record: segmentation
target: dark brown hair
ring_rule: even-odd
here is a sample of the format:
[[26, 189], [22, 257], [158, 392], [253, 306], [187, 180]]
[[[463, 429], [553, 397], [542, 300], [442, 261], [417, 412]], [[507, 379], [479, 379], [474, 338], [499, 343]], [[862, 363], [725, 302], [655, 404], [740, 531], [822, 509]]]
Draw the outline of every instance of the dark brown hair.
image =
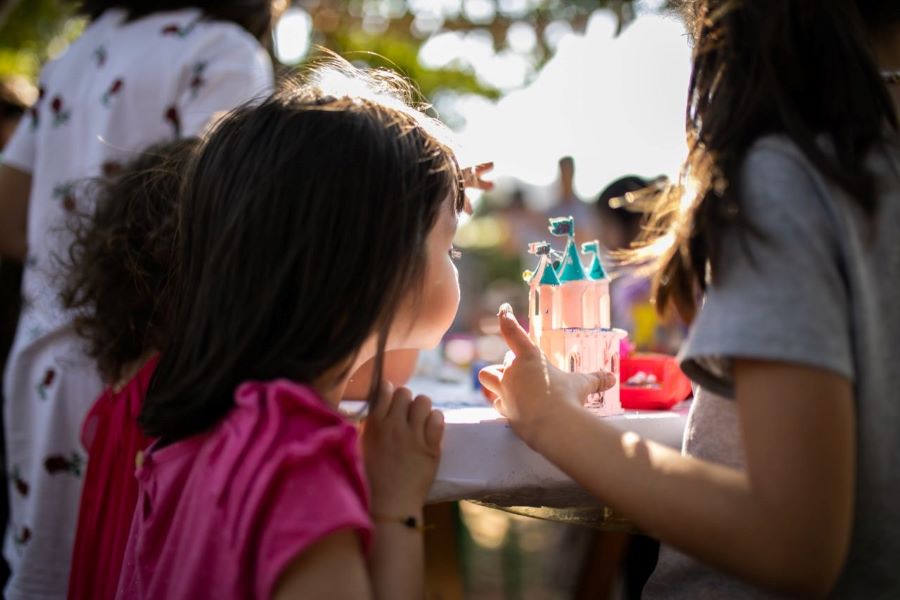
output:
[[[683, 188], [673, 188], [652, 219], [642, 246], [633, 254], [640, 259], [655, 256], [666, 241], [672, 242], [659, 258], [654, 295], [660, 312], [673, 306], [687, 322], [693, 321], [700, 292], [705, 291], [707, 266], [714, 280], [718, 270], [722, 235], [751, 231], [737, 190], [738, 175], [749, 147], [760, 137], [770, 134], [785, 134], [823, 175], [847, 192], [851, 199], [872, 216], [876, 208], [875, 182], [865, 166], [866, 154], [885, 137], [886, 126], [896, 131], [898, 122], [889, 93], [881, 78], [869, 39], [872, 30], [900, 22], [900, 2], [885, 0], [744, 0], [696, 0], [683, 3], [695, 43], [686, 117], [689, 155], [682, 173], [682, 183], [691, 182], [695, 191], [682, 205]], [[834, 150], [824, 150], [822, 142]]]
[[80, 6], [79, 13], [94, 19], [108, 9], [119, 8], [126, 10], [130, 20], [138, 19], [157, 12], [178, 10], [188, 8], [198, 8], [209, 19], [218, 20], [236, 23], [250, 33], [264, 45], [268, 46], [267, 39], [271, 34], [273, 23], [273, 0], [84, 0]]
[[452, 150], [443, 142], [441, 126], [408, 107], [385, 83], [385, 77], [364, 74], [342, 63], [312, 71], [305, 85], [290, 84], [258, 106], [247, 105], [231, 113], [212, 131], [184, 193], [178, 269], [173, 288], [176, 299], [172, 335], [165, 346], [139, 421], [147, 433], [170, 442], [201, 432], [215, 425], [233, 407], [235, 388], [243, 381], [282, 378], [318, 384], [325, 373], [346, 372], [364, 341], [377, 333], [375, 390], [393, 314], [409, 293], [419, 291], [424, 272], [426, 239], [441, 210], [461, 210], [463, 198], [460, 175]]
[[171, 309], [165, 289], [173, 266], [177, 220], [177, 207], [183, 172], [197, 145], [197, 139], [189, 138], [149, 147], [117, 174], [90, 187], [89, 193], [96, 193], [96, 204], [93, 212], [75, 219], [73, 225], [75, 239], [69, 251], [66, 280], [62, 292], [62, 300], [65, 306], [76, 311], [74, 322], [77, 333], [86, 340], [89, 353], [97, 362], [101, 374], [108, 383], [118, 381], [125, 369], [148, 352], [161, 348], [167, 335]]

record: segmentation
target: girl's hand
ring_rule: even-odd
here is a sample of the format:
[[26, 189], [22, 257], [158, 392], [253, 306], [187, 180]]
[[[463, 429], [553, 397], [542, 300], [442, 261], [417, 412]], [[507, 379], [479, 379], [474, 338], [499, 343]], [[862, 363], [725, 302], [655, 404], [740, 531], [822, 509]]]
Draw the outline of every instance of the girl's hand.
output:
[[442, 412], [432, 409], [431, 400], [425, 396], [417, 396], [414, 400], [411, 392], [405, 388], [394, 389], [387, 382], [383, 387], [378, 399], [370, 409], [362, 429], [362, 448], [372, 495], [372, 512], [376, 515], [401, 517], [419, 516], [437, 470], [444, 425]]
[[590, 394], [605, 391], [615, 385], [615, 376], [609, 372], [587, 373], [567, 373], [551, 365], [515, 319], [508, 303], [500, 308], [499, 318], [501, 333], [512, 351], [503, 365], [488, 366], [479, 373], [479, 379], [499, 413], [508, 418], [513, 429], [529, 446], [536, 448], [540, 445], [539, 433], [551, 430], [553, 419], [563, 411], [581, 408]]
[[488, 191], [494, 188], [494, 182], [483, 179], [483, 175], [493, 170], [494, 166], [494, 162], [487, 162], [463, 170], [464, 187], [468, 188], [477, 189]]
[[[477, 189], [486, 191], [494, 189], [494, 182], [483, 179], [483, 175], [493, 170], [494, 166], [494, 162], [488, 162], [464, 169], [462, 173], [463, 179], [464, 187], [472, 189]], [[473, 210], [467, 195], [465, 202], [464, 211], [471, 215]]]

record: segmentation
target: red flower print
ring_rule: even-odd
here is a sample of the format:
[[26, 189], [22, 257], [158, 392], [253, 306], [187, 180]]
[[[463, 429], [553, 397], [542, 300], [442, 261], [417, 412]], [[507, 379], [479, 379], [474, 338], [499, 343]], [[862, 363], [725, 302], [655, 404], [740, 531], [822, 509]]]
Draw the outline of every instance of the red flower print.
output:
[[14, 539], [15, 544], [19, 546], [23, 546], [30, 541], [32, 536], [31, 531], [27, 526], [23, 526], [20, 531], [20, 532], [15, 534]]
[[106, 177], [111, 177], [117, 174], [121, 171], [122, 167], [121, 163], [114, 161], [105, 161], [101, 167], [102, 174]]
[[97, 47], [94, 51], [93, 55], [97, 63], [97, 67], [102, 67], [105, 65], [108, 55], [108, 53], [105, 47], [101, 45]]
[[56, 374], [55, 370], [52, 368], [48, 368], [45, 373], [43, 378], [37, 387], [38, 393], [42, 400], [46, 400], [46, 395], [48, 388], [52, 385], [55, 380]]
[[177, 138], [181, 136], [181, 123], [179, 111], [176, 106], [172, 105], [166, 111], [164, 117], [167, 122], [172, 126], [175, 137]]
[[53, 193], [53, 197], [59, 199], [63, 208], [67, 211], [71, 212], [74, 211], [77, 205], [77, 200], [74, 191], [74, 184], [71, 182], [67, 182], [54, 187]]
[[64, 102], [61, 96], [56, 95], [51, 102], [51, 110], [54, 116], [54, 126], [57, 127], [67, 122], [70, 116], [70, 111], [64, 108]]
[[205, 85], [206, 81], [203, 76], [203, 74], [207, 66], [207, 62], [200, 62], [195, 64], [192, 71], [193, 73], [191, 80], [189, 84], [192, 98], [196, 97], [200, 89]]
[[116, 78], [112, 83], [108, 89], [101, 98], [102, 105], [108, 106], [111, 101], [121, 90], [123, 88], [124, 82], [121, 78]]
[[161, 29], [161, 34], [165, 36], [171, 36], [183, 38], [190, 34], [196, 25], [196, 21], [183, 26], [177, 23], [172, 23], [165, 26]]
[[45, 458], [44, 465], [45, 469], [49, 474], [53, 475], [61, 473], [70, 473], [76, 476], [81, 476], [82, 459], [78, 454], [72, 453], [68, 458], [62, 455], [52, 455]]
[[30, 487], [28, 483], [21, 478], [18, 468], [13, 468], [11, 476], [14, 486], [16, 490], [20, 495], [24, 497], [28, 495]]

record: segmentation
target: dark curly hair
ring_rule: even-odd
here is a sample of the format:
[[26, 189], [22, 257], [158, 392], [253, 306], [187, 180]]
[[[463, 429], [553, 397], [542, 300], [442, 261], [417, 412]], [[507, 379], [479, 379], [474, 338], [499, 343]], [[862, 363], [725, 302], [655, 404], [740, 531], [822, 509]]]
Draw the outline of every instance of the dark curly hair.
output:
[[125, 369], [148, 352], [160, 348], [166, 335], [170, 307], [164, 292], [173, 264], [182, 174], [198, 146], [197, 138], [188, 138], [149, 147], [112, 177], [92, 183], [90, 191], [97, 195], [93, 213], [78, 215], [71, 224], [75, 239], [69, 250], [62, 296], [63, 305], [75, 311], [74, 323], [78, 334], [87, 341], [89, 355], [94, 358], [104, 379], [111, 383], [121, 378]]

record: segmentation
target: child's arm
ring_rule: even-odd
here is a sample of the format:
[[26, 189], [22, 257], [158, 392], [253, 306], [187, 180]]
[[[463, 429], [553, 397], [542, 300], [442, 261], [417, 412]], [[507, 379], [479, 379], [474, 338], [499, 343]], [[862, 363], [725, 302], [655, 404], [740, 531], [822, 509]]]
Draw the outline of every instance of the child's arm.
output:
[[386, 389], [370, 410], [363, 429], [363, 450], [372, 496], [372, 514], [376, 529], [370, 567], [374, 597], [380, 600], [402, 600], [422, 597], [424, 593], [424, 551], [422, 533], [422, 508], [437, 469], [443, 432], [443, 414], [431, 409], [431, 401], [423, 396], [413, 397], [409, 390], [402, 388], [392, 393]]
[[500, 397], [494, 404], [509, 417], [513, 427], [527, 443], [573, 477], [581, 485], [636, 522], [642, 529], [710, 564], [762, 585], [801, 595], [823, 595], [833, 586], [847, 553], [852, 525], [855, 466], [855, 420], [851, 387], [846, 379], [822, 370], [778, 363], [740, 360], [735, 362], [736, 393], [748, 466], [745, 472], [684, 456], [668, 448], [613, 429], [581, 408], [581, 399], [602, 385], [598, 377], [563, 373], [548, 364], [512, 317], [501, 316], [501, 329], [517, 356], [507, 367], [483, 371], [482, 383]]
[[0, 253], [3, 257], [13, 259], [20, 263], [24, 261], [27, 251], [27, 220], [29, 196], [31, 187], [31, 176], [27, 173], [3, 164], [0, 168]]
[[282, 574], [273, 594], [273, 600], [296, 600], [308, 598], [327, 598], [331, 600], [364, 600], [372, 597], [365, 563], [356, 533], [348, 529], [331, 534], [317, 542], [290, 564]]
[[371, 513], [376, 526], [368, 571], [356, 532], [348, 529], [329, 534], [306, 549], [285, 568], [279, 577], [273, 597], [279, 600], [302, 598], [403, 600], [424, 597], [424, 564], [422, 530], [422, 506], [437, 470], [443, 427], [443, 415], [432, 409], [430, 400], [422, 395], [413, 399], [409, 390], [402, 388], [394, 392], [392, 386], [385, 384], [377, 401], [371, 406], [363, 429], [362, 444], [372, 498]]

